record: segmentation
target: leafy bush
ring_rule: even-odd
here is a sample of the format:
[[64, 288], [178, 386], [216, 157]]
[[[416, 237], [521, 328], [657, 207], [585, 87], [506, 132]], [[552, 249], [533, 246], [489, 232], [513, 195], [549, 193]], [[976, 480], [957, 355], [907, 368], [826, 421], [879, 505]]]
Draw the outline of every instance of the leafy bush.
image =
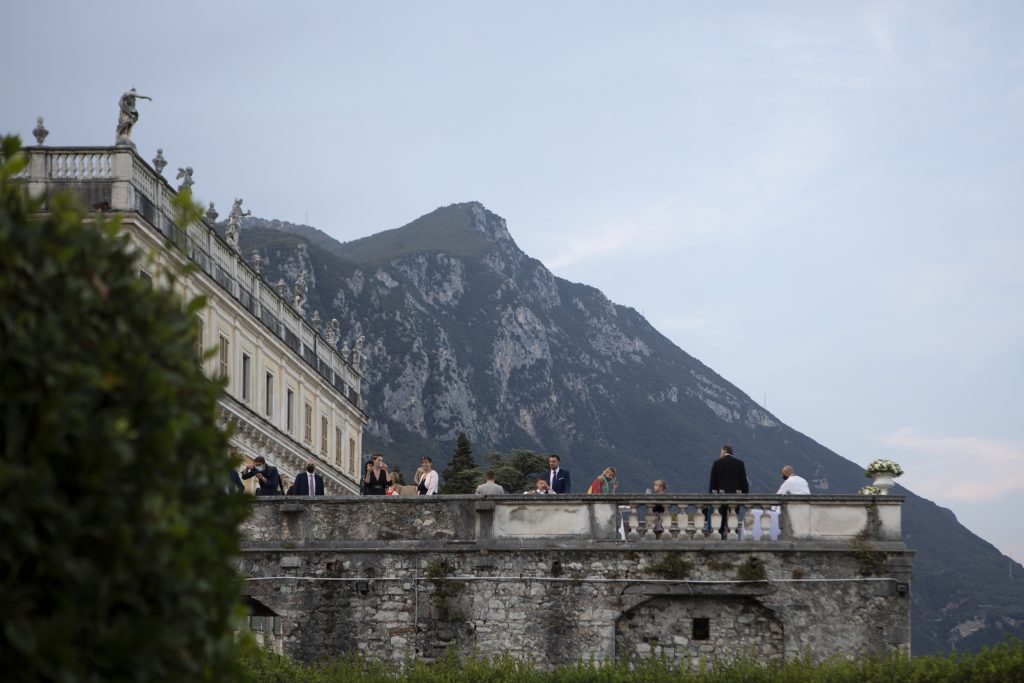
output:
[[237, 525], [245, 517], [247, 498], [223, 493], [230, 463], [226, 435], [215, 425], [216, 405], [222, 386], [205, 378], [194, 360], [195, 316], [203, 301], [184, 304], [174, 292], [154, 288], [139, 277], [139, 265], [115, 222], [82, 222], [86, 214], [70, 194], [48, 197], [45, 211], [12, 177], [26, 166], [18, 138], [5, 137], [0, 152], [0, 418], [0, 617], [0, 650], [6, 681], [233, 681], [239, 664], [233, 634], [239, 609], [239, 582], [230, 561], [238, 546]]

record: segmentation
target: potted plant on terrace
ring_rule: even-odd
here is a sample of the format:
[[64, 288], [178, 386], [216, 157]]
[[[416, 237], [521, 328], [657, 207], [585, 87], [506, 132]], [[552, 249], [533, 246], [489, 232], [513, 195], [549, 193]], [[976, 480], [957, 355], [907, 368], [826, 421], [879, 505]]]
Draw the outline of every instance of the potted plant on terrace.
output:
[[877, 459], [869, 464], [865, 471], [865, 475], [869, 478], [874, 478], [873, 486], [881, 491], [880, 495], [887, 495], [889, 490], [894, 484], [894, 479], [900, 476], [904, 473], [902, 469], [896, 462], [885, 459]]

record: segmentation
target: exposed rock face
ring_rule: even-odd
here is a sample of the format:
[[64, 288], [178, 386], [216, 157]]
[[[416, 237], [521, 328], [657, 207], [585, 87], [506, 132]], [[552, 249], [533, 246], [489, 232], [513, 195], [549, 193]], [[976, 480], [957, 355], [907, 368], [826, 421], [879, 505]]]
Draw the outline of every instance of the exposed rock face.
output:
[[[752, 491], [775, 491], [781, 465], [790, 464], [810, 481], [813, 493], [854, 493], [865, 481], [861, 468], [785, 425], [732, 384], [670, 342], [633, 309], [614, 304], [595, 288], [562, 280], [517, 248], [504, 220], [476, 202], [443, 207], [405, 226], [341, 245], [315, 228], [249, 218], [242, 223], [242, 253], [261, 252], [264, 278], [293, 284], [304, 267], [307, 271], [308, 311], [341, 321], [341, 345], [352, 348], [356, 339], [365, 335], [363, 395], [371, 418], [366, 447], [384, 450], [390, 462], [411, 473], [422, 454], [446, 462], [459, 430], [468, 433], [480, 462], [487, 450], [527, 449], [560, 453], [579, 492], [607, 465], [617, 466], [623, 491], [645, 489], [655, 477], [667, 480], [671, 490], [706, 491], [709, 467], [723, 442], [730, 442], [747, 465]], [[914, 651], [936, 651], [957, 643], [971, 647], [1000, 640], [1005, 632], [1024, 635], [1024, 582], [1007, 583], [1007, 558], [958, 524], [950, 513], [910, 494], [904, 514], [907, 543], [919, 552], [915, 570], [921, 589], [914, 594]], [[979, 629], [974, 621], [986, 612], [975, 605], [1010, 605]], [[958, 608], [941, 612], [953, 594], [966, 596]], [[977, 582], [979, 564], [989, 566], [986, 582]]]

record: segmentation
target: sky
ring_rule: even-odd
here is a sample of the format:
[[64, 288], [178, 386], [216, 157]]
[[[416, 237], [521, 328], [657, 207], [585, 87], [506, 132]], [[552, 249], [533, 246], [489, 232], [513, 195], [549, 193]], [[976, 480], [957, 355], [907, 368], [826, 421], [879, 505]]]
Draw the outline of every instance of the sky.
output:
[[66, 2], [4, 2], [0, 128], [30, 141], [36, 115], [44, 115], [51, 145], [112, 145], [120, 94], [134, 85], [145, 96], [132, 138], [147, 160], [162, 147], [171, 178], [179, 166], [193, 166], [196, 195], [226, 213], [236, 196], [258, 216], [314, 225], [343, 242], [399, 226], [449, 203], [476, 200], [503, 217], [519, 246], [563, 278], [599, 287], [612, 301], [635, 308], [676, 344], [723, 375], [789, 425], [862, 466], [877, 457], [897, 460], [906, 472], [899, 483], [955, 512], [962, 523], [1018, 561], [1024, 561], [1024, 526], [1013, 519], [1024, 486], [1024, 4], [1013, 0], [870, 2], [288, 2], [210, 3]]

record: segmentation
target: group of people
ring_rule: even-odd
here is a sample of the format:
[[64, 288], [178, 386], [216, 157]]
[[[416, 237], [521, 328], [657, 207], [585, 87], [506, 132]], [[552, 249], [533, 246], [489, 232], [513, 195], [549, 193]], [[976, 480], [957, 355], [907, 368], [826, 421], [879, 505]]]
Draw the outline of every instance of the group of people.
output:
[[[389, 472], [382, 454], [376, 452], [366, 464], [361, 482], [361, 495], [376, 495], [395, 496], [402, 495], [400, 478], [397, 472]], [[417, 495], [436, 495], [438, 491], [439, 479], [437, 471], [433, 469], [431, 457], [422, 457], [421, 464], [414, 476], [415, 491]]]
[[[402, 487], [397, 472], [390, 472], [382, 454], [376, 452], [365, 465], [361, 485], [361, 494], [392, 496], [406, 494], [429, 495], [438, 494], [439, 477], [430, 457], [423, 457], [413, 479], [414, 487]], [[316, 462], [311, 459], [306, 462], [305, 472], [299, 473], [286, 492], [277, 468], [268, 465], [262, 456], [257, 456], [251, 466], [244, 469], [241, 474], [232, 469], [228, 490], [244, 490], [243, 480], [255, 477], [258, 484], [257, 495], [324, 495], [324, 480], [316, 471]], [[720, 449], [719, 458], [712, 464], [708, 492], [724, 494], [749, 493], [749, 482], [743, 461], [735, 457], [731, 445], [725, 444]], [[529, 495], [567, 494], [572, 492], [571, 473], [562, 467], [559, 455], [550, 455], [547, 460], [548, 471], [536, 479], [534, 488], [525, 492]], [[776, 494], [810, 495], [808, 481], [795, 474], [792, 466], [786, 464], [781, 471], [783, 482]], [[614, 467], [606, 467], [592, 482], [587, 492], [596, 495], [614, 494], [618, 490], [617, 472]], [[488, 471], [482, 484], [477, 487], [475, 493], [481, 495], [500, 495], [506, 493], [505, 489], [495, 482], [495, 472]], [[665, 480], [657, 479], [647, 493], [660, 494], [667, 492]], [[721, 533], [728, 534], [726, 522], [729, 506], [723, 505], [720, 509], [722, 520]], [[743, 507], [738, 505], [737, 512], [741, 513]]]

